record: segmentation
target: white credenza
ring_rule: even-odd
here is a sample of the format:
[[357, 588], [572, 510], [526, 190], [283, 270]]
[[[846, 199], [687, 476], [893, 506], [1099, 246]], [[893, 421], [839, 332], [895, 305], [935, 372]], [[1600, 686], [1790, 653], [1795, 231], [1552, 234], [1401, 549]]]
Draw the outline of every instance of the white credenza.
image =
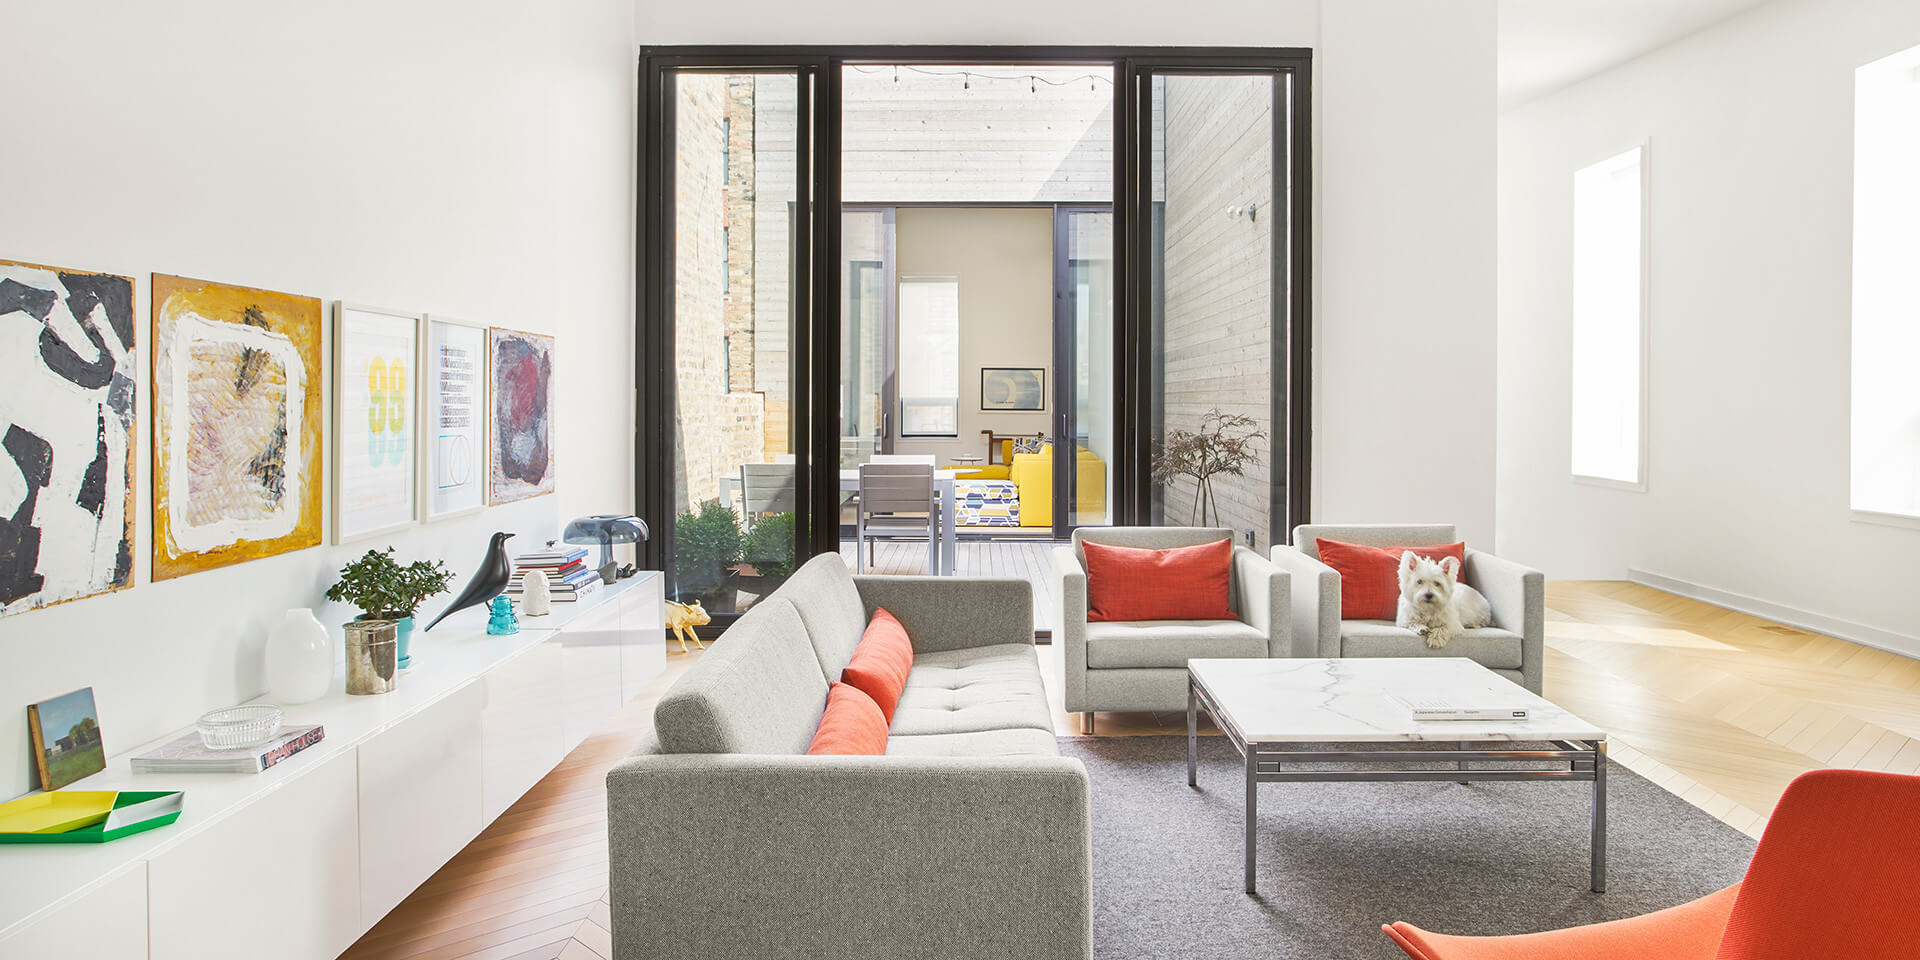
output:
[[274, 958], [328, 960], [337, 956], [431, 875], [665, 668], [662, 578], [644, 572], [575, 604], [555, 604], [551, 617], [522, 619], [520, 634], [486, 636], [482, 610], [465, 611], [412, 641], [414, 664], [391, 695], [347, 697], [340, 676], [326, 698], [287, 709], [288, 723], [324, 723], [326, 740], [259, 775], [133, 775], [126, 760], [173, 736], [110, 758], [107, 770], [69, 789], [186, 790], [185, 813], [176, 824], [102, 845], [0, 846], [0, 960], [53, 958], [191, 960]]

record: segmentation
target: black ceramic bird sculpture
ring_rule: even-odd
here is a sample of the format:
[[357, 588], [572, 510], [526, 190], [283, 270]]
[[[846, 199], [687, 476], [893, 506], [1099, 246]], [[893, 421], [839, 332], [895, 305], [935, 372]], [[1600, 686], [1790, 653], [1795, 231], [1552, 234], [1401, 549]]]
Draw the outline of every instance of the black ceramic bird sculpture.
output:
[[448, 616], [460, 610], [486, 603], [503, 592], [511, 580], [512, 568], [504, 543], [515, 534], [497, 531], [492, 537], [486, 556], [458, 597], [424, 629], [428, 631]]

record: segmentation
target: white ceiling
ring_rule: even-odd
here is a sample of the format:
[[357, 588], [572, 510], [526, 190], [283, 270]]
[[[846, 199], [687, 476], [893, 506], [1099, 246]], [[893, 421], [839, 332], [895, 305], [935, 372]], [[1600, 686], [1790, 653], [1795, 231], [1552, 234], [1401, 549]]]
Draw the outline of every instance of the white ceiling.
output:
[[1607, 70], [1713, 24], [1764, 4], [1770, 0], [1499, 0], [1499, 105], [1505, 109]]

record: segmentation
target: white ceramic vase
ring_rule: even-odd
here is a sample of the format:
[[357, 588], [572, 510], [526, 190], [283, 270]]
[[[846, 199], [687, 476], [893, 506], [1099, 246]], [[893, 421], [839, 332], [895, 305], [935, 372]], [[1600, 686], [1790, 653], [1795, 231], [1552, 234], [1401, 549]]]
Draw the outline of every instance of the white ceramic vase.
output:
[[551, 591], [547, 576], [543, 571], [535, 570], [528, 573], [523, 583], [522, 612], [529, 617], [547, 616], [550, 612]]
[[282, 621], [270, 632], [265, 651], [267, 682], [274, 699], [283, 705], [304, 703], [318, 699], [327, 692], [333, 679], [335, 658], [327, 630], [317, 619], [310, 608], [287, 609]]

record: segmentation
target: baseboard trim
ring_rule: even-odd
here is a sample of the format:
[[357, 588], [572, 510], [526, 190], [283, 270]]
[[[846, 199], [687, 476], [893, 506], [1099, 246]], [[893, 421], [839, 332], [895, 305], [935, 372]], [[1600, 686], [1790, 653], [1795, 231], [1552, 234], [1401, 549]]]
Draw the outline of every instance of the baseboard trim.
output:
[[1630, 567], [1626, 578], [1631, 582], [1808, 631], [1833, 637], [1914, 659], [1920, 659], [1920, 638], [1753, 597], [1739, 593]]

